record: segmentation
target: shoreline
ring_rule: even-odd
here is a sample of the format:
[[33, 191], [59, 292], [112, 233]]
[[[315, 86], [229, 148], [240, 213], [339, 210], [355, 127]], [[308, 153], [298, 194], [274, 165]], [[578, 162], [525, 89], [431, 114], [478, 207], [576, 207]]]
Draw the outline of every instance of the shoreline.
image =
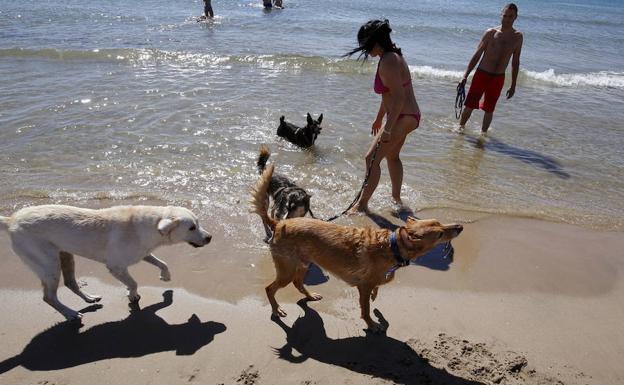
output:
[[[249, 250], [228, 247], [226, 234], [213, 234], [213, 243], [199, 250], [181, 246], [161, 248], [154, 253], [169, 264], [172, 274], [171, 283], [159, 282], [157, 269], [142, 263], [130, 268], [139, 285], [142, 307], [158, 304], [168, 290], [172, 290], [173, 302], [135, 325], [128, 311], [124, 288], [100, 264], [77, 257], [77, 279], [90, 290], [104, 295], [102, 309], [84, 314], [83, 327], [76, 337], [80, 352], [86, 343], [106, 346], [92, 351], [82, 363], [64, 343], [60, 315], [42, 301], [37, 279], [11, 251], [6, 233], [0, 234], [0, 306], [5, 344], [0, 362], [0, 384], [47, 381], [71, 384], [123, 382], [144, 383], [176, 383], [189, 380], [210, 383], [236, 383], [240, 377], [252, 384], [277, 383], [409, 383], [414, 375], [438, 384], [502, 383], [507, 384], [616, 384], [624, 379], [620, 363], [623, 358], [624, 336], [618, 321], [624, 318], [621, 305], [624, 294], [622, 247], [622, 233], [590, 230], [574, 226], [506, 216], [486, 216], [466, 225], [464, 233], [453, 242], [455, 252], [452, 263], [425, 261], [400, 270], [394, 282], [380, 288], [378, 299], [372, 304], [390, 324], [386, 337], [365, 337], [355, 290], [333, 277], [313, 289], [324, 295], [323, 301], [302, 305], [300, 293], [290, 286], [279, 292], [278, 299], [288, 313], [282, 324], [272, 322], [263, 287], [273, 279], [273, 268], [267, 248], [258, 240], [259, 247]], [[62, 346], [57, 360], [46, 366], [33, 351], [44, 351], [52, 343]], [[63, 287], [58, 296], [71, 307], [87, 307], [78, 298]], [[436, 217], [444, 222], [450, 220], [448, 211], [417, 212], [417, 217]], [[103, 342], [120, 338], [131, 341], [118, 347]], [[375, 226], [367, 217], [356, 217], [348, 221]], [[371, 343], [381, 355], [365, 353]], [[21, 352], [21, 364], [7, 370]], [[199, 339], [193, 349], [182, 341]], [[397, 356], [388, 354], [401, 346], [405, 346]], [[384, 217], [388, 222], [401, 223], [394, 217]], [[342, 354], [356, 355], [353, 362]], [[178, 350], [194, 350], [184, 355]]]

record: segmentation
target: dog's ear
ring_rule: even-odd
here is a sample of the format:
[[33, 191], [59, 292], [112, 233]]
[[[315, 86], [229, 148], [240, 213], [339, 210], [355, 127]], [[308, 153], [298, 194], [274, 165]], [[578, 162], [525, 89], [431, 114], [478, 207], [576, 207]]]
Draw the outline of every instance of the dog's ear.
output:
[[323, 114], [320, 114], [319, 118], [318, 116], [318, 124], [320, 125], [323, 119]]
[[307, 122], [309, 125], [313, 124], [313, 120], [310, 114], [311, 113], [307, 113]]
[[418, 221], [418, 219], [416, 219], [416, 218], [412, 216], [408, 216], [406, 220], [406, 223], [413, 223]]
[[161, 235], [168, 235], [170, 234], [172, 230], [176, 228], [180, 221], [179, 219], [175, 218], [164, 218], [159, 221], [157, 226], [158, 230]]

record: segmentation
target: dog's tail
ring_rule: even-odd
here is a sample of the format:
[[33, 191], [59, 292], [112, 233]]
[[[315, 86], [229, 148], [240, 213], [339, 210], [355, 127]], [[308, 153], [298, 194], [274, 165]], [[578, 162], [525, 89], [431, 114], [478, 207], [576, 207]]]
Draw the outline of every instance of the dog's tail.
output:
[[268, 190], [273, 173], [274, 167], [273, 165], [269, 165], [264, 171], [254, 187], [252, 194], [253, 199], [251, 203], [253, 206], [252, 211], [260, 216], [264, 224], [269, 226], [272, 231], [274, 231], [278, 221], [270, 217], [268, 213]]
[[10, 223], [10, 219], [11, 218], [7, 217], [0, 216], [0, 230], [7, 231]]
[[271, 155], [268, 147], [264, 145], [260, 146], [260, 150], [257, 162], [257, 166], [259, 174], [262, 175], [266, 167], [266, 164], [270, 156]]

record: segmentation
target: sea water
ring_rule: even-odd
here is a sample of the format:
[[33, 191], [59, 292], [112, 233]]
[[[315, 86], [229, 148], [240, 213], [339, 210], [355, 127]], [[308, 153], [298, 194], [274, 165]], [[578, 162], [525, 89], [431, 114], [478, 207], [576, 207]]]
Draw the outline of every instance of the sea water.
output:
[[[204, 5], [201, 1], [134, 0], [86, 1], [77, 0], [23, 1], [0, 0], [0, 211], [4, 216], [24, 205], [50, 203], [98, 206], [146, 201], [187, 206], [238, 242], [257, 242], [246, 233], [251, 226], [261, 232], [258, 218], [248, 213], [249, 190], [258, 176], [255, 164], [260, 144], [268, 144], [278, 172], [286, 175], [313, 194], [312, 207], [317, 216], [329, 217], [345, 209], [360, 188], [365, 171], [364, 156], [371, 143], [370, 128], [380, 102], [372, 90], [376, 59], [363, 62], [342, 56], [356, 45], [357, 28], [371, 18], [389, 18], [393, 37], [410, 66], [416, 96], [422, 111], [421, 127], [409, 135], [401, 153], [405, 172], [403, 198], [412, 209], [445, 208], [527, 216], [611, 230], [624, 230], [624, 1], [518, 1], [519, 13], [515, 27], [525, 34], [516, 96], [505, 101], [510, 75], [497, 107], [491, 131], [485, 141], [479, 138], [482, 113], [476, 110], [463, 136], [452, 131], [458, 125], [454, 115], [455, 88], [485, 29], [499, 25], [503, 1], [460, 1], [284, 0], [285, 10], [264, 11], [259, 0], [212, 0], [216, 19], [198, 23]], [[323, 130], [314, 147], [304, 152], [274, 135], [281, 115], [294, 124], [304, 125], [306, 114], [324, 115]], [[382, 179], [369, 207], [382, 212], [390, 207], [390, 184], [386, 167], [382, 163]]]

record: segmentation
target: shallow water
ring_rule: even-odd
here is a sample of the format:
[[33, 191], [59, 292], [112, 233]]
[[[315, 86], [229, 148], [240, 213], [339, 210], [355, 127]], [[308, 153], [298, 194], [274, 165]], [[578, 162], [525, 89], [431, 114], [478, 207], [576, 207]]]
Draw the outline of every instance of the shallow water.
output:
[[[363, 156], [370, 143], [369, 128], [380, 100], [372, 91], [375, 59], [363, 64], [341, 56], [354, 46], [357, 27], [370, 18], [388, 17], [394, 30], [393, 37], [410, 63], [415, 91], [424, 116], [420, 128], [410, 135], [403, 150], [405, 200], [414, 210], [442, 207], [529, 216], [612, 230], [624, 229], [624, 168], [622, 124], [624, 117], [624, 9], [622, 1], [522, 2], [517, 27], [525, 33], [518, 90], [513, 100], [500, 100], [490, 136], [484, 141], [478, 139], [481, 114], [476, 112], [464, 137], [450, 131], [456, 124], [453, 108], [455, 86], [483, 31], [499, 22], [499, 2], [395, 1], [286, 1], [286, 10], [263, 11], [259, 1], [212, 1], [218, 18], [205, 24], [194, 21], [202, 10], [201, 2], [56, 1], [42, 2], [0, 0], [0, 208], [3, 215], [24, 205], [49, 202], [92, 205], [148, 200], [187, 205], [241, 243], [254, 243], [245, 233], [250, 227], [258, 230], [259, 219], [247, 213], [250, 187], [256, 179], [255, 161], [260, 144], [269, 144], [278, 171], [289, 176], [312, 193], [314, 214], [326, 218], [344, 209], [359, 188], [364, 172]], [[323, 130], [313, 150], [302, 151], [274, 136], [280, 115], [303, 126], [306, 113], [324, 114]], [[385, 169], [371, 208], [388, 210], [390, 186]]]

